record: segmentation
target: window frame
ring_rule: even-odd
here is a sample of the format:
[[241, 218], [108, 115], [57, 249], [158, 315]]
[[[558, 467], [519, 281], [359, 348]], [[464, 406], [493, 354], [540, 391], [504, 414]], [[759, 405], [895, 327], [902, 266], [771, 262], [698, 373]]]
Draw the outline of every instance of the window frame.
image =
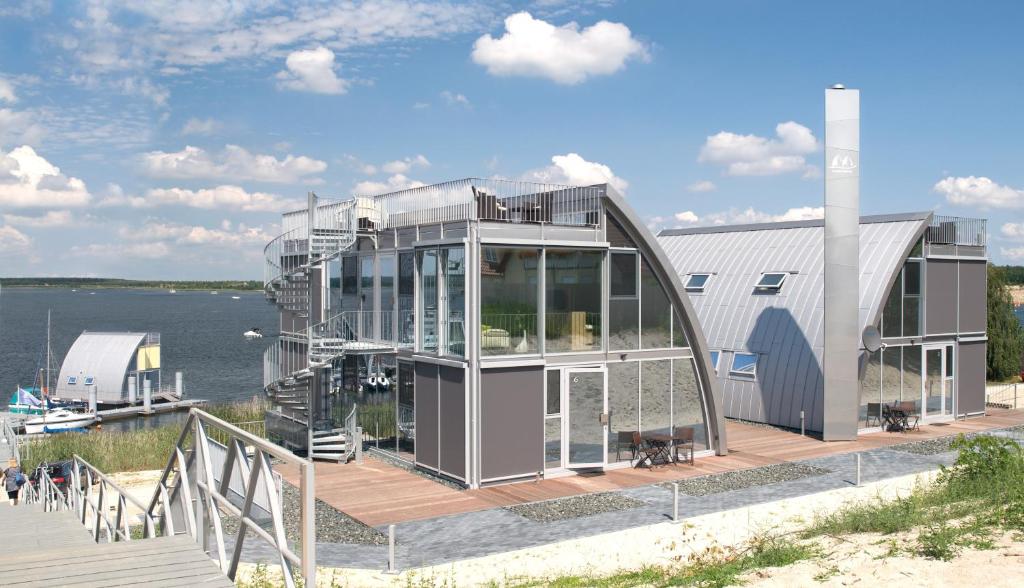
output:
[[711, 360], [712, 368], [715, 375], [718, 375], [719, 367], [721, 361], [721, 357], [722, 353], [720, 350], [710, 350], [709, 353]]
[[[732, 377], [755, 380], [757, 379], [757, 368], [759, 357], [757, 353], [734, 351], [731, 359], [729, 370], [729, 375]], [[741, 357], [753, 357], [753, 363], [751, 364], [751, 371], [738, 370], [736, 367], [736, 360]]]
[[[705, 293], [713, 274], [709, 272], [695, 272], [693, 273], [686, 274], [686, 280], [684, 284], [684, 290], [688, 293]], [[705, 281], [699, 286], [691, 286], [690, 283], [693, 277], [703, 276]]]
[[[769, 271], [765, 272], [762, 272], [758, 280], [754, 286], [755, 291], [760, 292], [773, 292], [778, 293], [784, 285], [789, 274], [788, 272], [776, 271]], [[767, 276], [782, 276], [777, 284], [764, 284], [763, 281]]]
[[95, 380], [94, 376], [86, 376], [84, 381], [84, 385], [86, 386], [90, 386], [94, 385], [95, 381]]
[[67, 385], [77, 385], [77, 376], [71, 375], [67, 377]]
[[[640, 285], [640, 255], [638, 251], [634, 250], [620, 250], [610, 249], [608, 253], [609, 281], [608, 288], [609, 298], [634, 300], [639, 299]], [[614, 288], [614, 279], [615, 265], [613, 261], [613, 257], [618, 255], [627, 256], [632, 256], [634, 265], [632, 294], [617, 294], [613, 292]]]

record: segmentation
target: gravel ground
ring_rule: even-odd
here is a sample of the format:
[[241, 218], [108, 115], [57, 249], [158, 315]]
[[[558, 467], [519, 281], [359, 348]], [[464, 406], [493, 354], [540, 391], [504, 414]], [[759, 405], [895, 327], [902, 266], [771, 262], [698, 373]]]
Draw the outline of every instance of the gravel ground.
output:
[[[953, 436], [951, 437], [943, 437], [921, 441], [891, 446], [891, 449], [908, 453], [920, 455], [932, 455], [950, 452], [952, 443], [957, 437]], [[967, 435], [968, 439], [974, 435]]]
[[[387, 538], [383, 533], [352, 518], [317, 498], [315, 503], [316, 535], [318, 543], [337, 543], [375, 545], [387, 545]], [[289, 541], [297, 543], [300, 537], [300, 494], [297, 488], [286, 482], [283, 486], [284, 500], [285, 533]], [[225, 534], [233, 537], [238, 531], [238, 518], [224, 514], [221, 519]], [[262, 525], [269, 530], [269, 520]], [[251, 531], [248, 538], [253, 538]]]
[[619, 511], [644, 506], [644, 502], [622, 494], [613, 492], [602, 493], [574, 496], [545, 501], [509, 506], [504, 509], [535, 522], [551, 522], [584, 517], [607, 512]]
[[[827, 474], [830, 470], [806, 464], [786, 462], [763, 467], [681, 480], [679, 482], [680, 492], [692, 496], [703, 496], [753, 487], [767, 485]], [[672, 483], [664, 483], [659, 486], [671, 489]]]

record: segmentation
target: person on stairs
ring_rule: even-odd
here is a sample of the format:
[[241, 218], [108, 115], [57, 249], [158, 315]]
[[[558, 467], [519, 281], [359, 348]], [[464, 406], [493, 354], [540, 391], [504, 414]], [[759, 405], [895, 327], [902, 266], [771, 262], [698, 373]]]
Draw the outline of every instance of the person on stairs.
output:
[[11, 506], [15, 506], [18, 504], [20, 488], [25, 482], [25, 477], [16, 459], [12, 458], [8, 462], [8, 467], [2, 471], [2, 480]]

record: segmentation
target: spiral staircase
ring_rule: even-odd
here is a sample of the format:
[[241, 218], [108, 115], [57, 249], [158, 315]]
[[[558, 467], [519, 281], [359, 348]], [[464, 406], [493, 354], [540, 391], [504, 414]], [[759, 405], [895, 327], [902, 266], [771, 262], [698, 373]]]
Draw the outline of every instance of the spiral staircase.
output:
[[282, 335], [264, 352], [264, 390], [277, 410], [268, 414], [268, 433], [272, 420], [279, 430], [292, 432], [280, 435], [285, 446], [306, 451], [313, 458], [342, 461], [355, 453], [354, 443], [348, 442], [354, 434], [342, 428], [317, 431], [312, 436], [312, 447], [307, 449], [310, 414], [310, 396], [315, 380], [313, 371], [331, 364], [332, 360], [344, 354], [346, 348], [338, 343], [338, 333], [345, 333], [345, 322], [335, 317], [325, 320], [316, 311], [311, 315], [311, 288], [320, 284], [312, 277], [329, 261], [343, 254], [355, 245], [359, 233], [355, 200], [324, 200], [310, 193], [308, 209], [284, 215], [284, 231], [265, 246], [264, 290], [268, 300], [276, 304], [288, 321], [282, 320]]

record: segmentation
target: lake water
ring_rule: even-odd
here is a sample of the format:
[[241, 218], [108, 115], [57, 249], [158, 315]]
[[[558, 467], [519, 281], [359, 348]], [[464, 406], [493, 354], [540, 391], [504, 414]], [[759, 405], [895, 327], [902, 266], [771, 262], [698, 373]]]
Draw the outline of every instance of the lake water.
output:
[[[252, 327], [260, 327], [267, 336], [277, 332], [277, 313], [274, 306], [266, 301], [262, 292], [224, 292], [214, 295], [207, 291], [178, 292], [174, 294], [161, 290], [105, 289], [23, 288], [4, 287], [0, 296], [0, 397], [5, 403], [18, 385], [28, 386], [45, 363], [47, 309], [51, 310], [51, 345], [58, 366], [74, 341], [83, 330], [159, 332], [161, 336], [161, 359], [164, 384], [174, 384], [174, 372], [182, 370], [186, 397], [207, 399], [214, 402], [247, 399], [262, 393], [262, 353], [273, 339], [269, 337], [254, 341], [246, 341], [241, 334]], [[173, 419], [158, 417], [145, 420], [150, 424], [159, 424]], [[115, 427], [136, 426], [141, 423], [129, 422]]]

